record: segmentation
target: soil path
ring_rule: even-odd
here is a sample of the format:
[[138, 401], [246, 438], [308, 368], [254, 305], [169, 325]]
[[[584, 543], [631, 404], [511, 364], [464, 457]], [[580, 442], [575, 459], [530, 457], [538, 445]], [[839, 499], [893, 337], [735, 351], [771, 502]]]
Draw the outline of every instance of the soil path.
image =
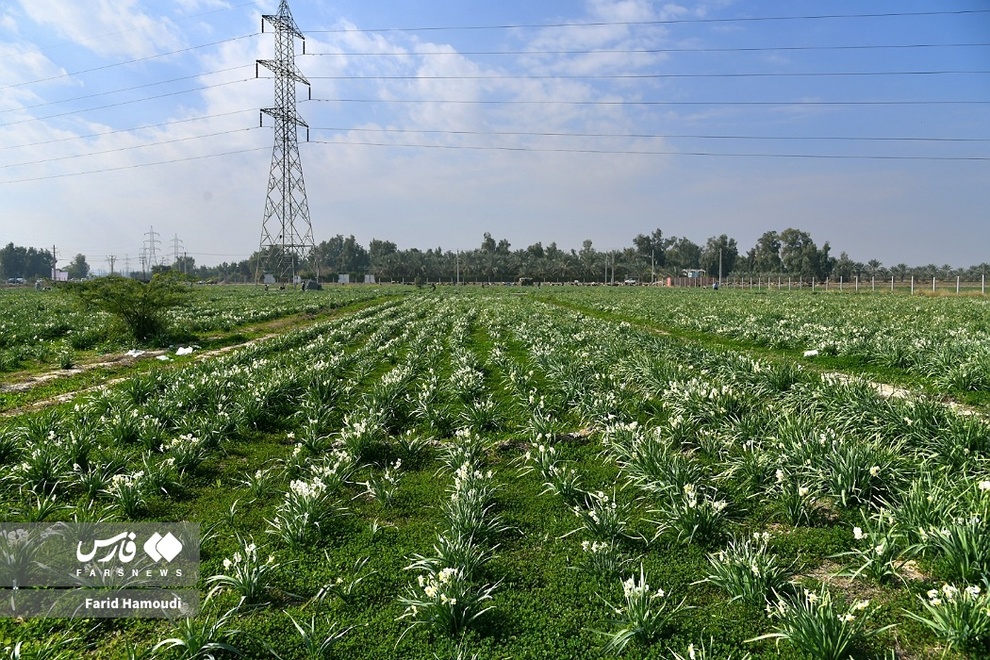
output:
[[[97, 361], [82, 363], [72, 368], [53, 370], [45, 373], [28, 376], [14, 382], [0, 384], [0, 393], [13, 392], [24, 392], [53, 381], [84, 373], [99, 368], [126, 368], [140, 361], [153, 360], [164, 361], [175, 353], [171, 350], [150, 350], [142, 351], [132, 350], [130, 351], [104, 356]], [[201, 352], [194, 349], [195, 360], [203, 360], [253, 345], [257, 343], [283, 334], [288, 327], [301, 327], [317, 321], [324, 316], [307, 318], [301, 323], [298, 317], [283, 318], [251, 328], [244, 329], [245, 333], [268, 329], [266, 333], [256, 338]], [[104, 389], [127, 380], [134, 375], [125, 373], [119, 376], [110, 378], [100, 383], [29, 403], [23, 406], [0, 412], [0, 418], [10, 417], [27, 412], [65, 403], [80, 395]]]
[[[55, 371], [39, 375], [17, 383], [0, 386], [0, 392], [25, 391], [55, 379], [82, 373], [95, 368], [128, 366], [140, 361], [170, 356], [168, 351], [155, 350], [145, 352], [136, 356], [125, 353], [114, 356], [108, 360], [81, 365], [72, 369]], [[61, 394], [45, 399], [29, 403], [24, 406], [1, 412], [0, 417], [8, 417], [65, 403], [80, 395], [108, 388], [132, 378], [132, 374], [108, 379], [98, 384]], [[203, 360], [246, 347], [279, 335], [281, 333], [270, 333], [251, 340], [195, 354], [195, 360]]]

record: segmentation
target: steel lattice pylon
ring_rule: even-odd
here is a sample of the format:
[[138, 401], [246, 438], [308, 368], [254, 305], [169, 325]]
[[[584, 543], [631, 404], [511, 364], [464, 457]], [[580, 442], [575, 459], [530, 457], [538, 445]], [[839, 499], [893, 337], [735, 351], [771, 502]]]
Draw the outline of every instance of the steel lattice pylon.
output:
[[305, 38], [292, 17], [287, 0], [282, 0], [277, 15], [263, 15], [263, 24], [268, 21], [276, 30], [276, 60], [258, 60], [258, 64], [275, 73], [275, 107], [261, 109], [275, 120], [273, 153], [259, 250], [262, 256], [258, 268], [278, 282], [291, 282], [302, 262], [306, 261], [315, 246], [298, 145], [297, 128], [308, 126], [296, 111], [296, 83], [310, 84], [295, 65], [295, 38], [303, 40], [305, 53]]

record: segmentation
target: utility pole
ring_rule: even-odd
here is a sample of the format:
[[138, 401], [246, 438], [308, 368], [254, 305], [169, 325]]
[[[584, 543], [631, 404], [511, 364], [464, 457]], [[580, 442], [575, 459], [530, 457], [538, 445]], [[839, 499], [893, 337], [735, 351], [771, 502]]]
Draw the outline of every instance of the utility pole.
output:
[[57, 245], [53, 244], [52, 253], [52, 269], [51, 278], [54, 283], [56, 281], [57, 263], [57, 257], [56, 246]]
[[[296, 101], [296, 83], [310, 85], [295, 64], [295, 38], [302, 40], [305, 55], [305, 38], [292, 17], [287, 0], [281, 0], [278, 14], [262, 16], [262, 32], [267, 22], [276, 28], [276, 60], [258, 60], [256, 66], [263, 66], [275, 74], [275, 106], [261, 110], [275, 120], [273, 153], [259, 249], [263, 259], [257, 266], [271, 282], [287, 282], [295, 279], [298, 266], [310, 256], [315, 246], [298, 145], [298, 126], [309, 128], [297, 112]], [[256, 281], [261, 273], [256, 272]]]
[[117, 258], [116, 255], [112, 255], [108, 255], [108, 259], [110, 266], [110, 274], [111, 276], [115, 274], [114, 267]]

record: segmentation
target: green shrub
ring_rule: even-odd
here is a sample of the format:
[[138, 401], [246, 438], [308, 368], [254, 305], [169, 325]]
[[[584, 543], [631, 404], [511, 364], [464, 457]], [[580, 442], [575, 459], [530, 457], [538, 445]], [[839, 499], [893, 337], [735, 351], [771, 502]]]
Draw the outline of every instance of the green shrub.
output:
[[105, 312], [117, 318], [137, 341], [144, 343], [163, 343], [167, 341], [169, 328], [168, 311], [184, 304], [189, 290], [175, 274], [161, 273], [155, 275], [147, 285], [139, 281], [118, 276], [98, 278], [72, 288], [87, 307]]

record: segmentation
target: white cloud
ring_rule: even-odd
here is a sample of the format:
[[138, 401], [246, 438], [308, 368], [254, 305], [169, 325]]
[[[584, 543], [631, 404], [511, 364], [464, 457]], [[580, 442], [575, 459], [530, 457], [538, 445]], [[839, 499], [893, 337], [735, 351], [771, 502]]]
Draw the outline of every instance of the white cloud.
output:
[[[616, 22], [632, 22], [658, 20], [658, 15], [654, 8], [654, 3], [647, 0], [587, 0], [587, 12], [597, 20]], [[664, 15], [674, 15], [687, 11], [675, 5], [666, 5], [663, 9]]]
[[83, 3], [76, 0], [19, 0], [22, 10], [31, 20], [54, 31], [61, 36], [100, 55], [107, 56], [144, 57], [161, 51], [178, 48], [182, 42], [178, 29], [171, 20], [165, 17], [155, 17], [143, 10], [137, 0], [93, 0]]
[[[300, 144], [316, 239], [352, 233], [365, 244], [372, 236], [396, 241], [401, 247], [470, 247], [488, 230], [520, 247], [540, 240], [569, 249], [590, 237], [599, 249], [618, 247], [654, 227], [701, 242], [709, 235], [728, 232], [746, 250], [763, 230], [795, 226], [854, 254], [853, 236], [910, 235], [900, 227], [931, 217], [975, 217], [987, 185], [939, 174], [949, 167], [882, 177], [883, 167], [845, 161], [839, 176], [828, 162], [559, 153], [550, 150], [730, 150], [710, 142], [554, 136], [549, 133], [767, 133], [785, 124], [797, 134], [805, 130], [806, 115], [836, 116], [793, 93], [794, 104], [756, 113], [731, 106], [648, 108], [620, 102], [639, 99], [708, 97], [688, 84], [564, 77], [573, 75], [676, 71], [664, 55], [608, 52], [718, 43], [717, 24], [693, 31], [664, 25], [579, 27], [579, 23], [637, 21], [702, 16], [721, 0], [668, 4], [635, 0], [588, 0], [558, 22], [571, 22], [566, 28], [517, 32], [476, 49], [543, 50], [537, 57], [474, 58], [472, 43], [430, 32], [431, 42], [405, 32], [368, 33], [347, 20], [328, 26], [345, 32], [312, 32], [306, 42], [310, 56], [296, 60], [319, 99], [427, 100], [434, 103], [301, 103], [299, 111], [312, 127], [341, 127], [343, 131], [313, 131], [313, 140], [387, 143], [384, 147], [347, 144]], [[18, 219], [12, 235], [23, 244], [42, 245], [57, 241], [63, 254], [85, 253], [95, 265], [102, 253], [130, 254], [132, 269], [149, 224], [169, 240], [176, 233], [198, 262], [212, 264], [244, 257], [257, 248], [273, 140], [270, 118], [258, 129], [259, 109], [273, 104], [272, 80], [253, 80], [255, 60], [272, 58], [274, 35], [265, 33], [101, 73], [4, 90], [0, 99], [0, 196]], [[176, 25], [156, 18], [164, 3], [101, 0], [36, 0], [30, 10], [46, 19], [42, 43], [86, 39], [85, 48], [105, 48], [108, 60], [57, 59], [64, 52], [10, 43], [0, 46], [0, 81], [17, 83], [131, 58], [137, 54], [173, 50], [188, 29], [190, 44], [257, 32], [261, 12], [244, 9], [180, 22], [180, 18], [222, 6], [217, 0], [178, 0], [170, 4]], [[47, 100], [48, 89], [85, 84], [88, 93], [197, 74], [207, 90], [101, 112], [2, 126], [28, 116], [23, 107]], [[11, 147], [187, 118], [195, 121], [27, 147]], [[113, 168], [123, 171], [7, 185], [3, 181]], [[39, 31], [17, 8], [11, 14], [23, 33]], [[524, 104], [457, 104], [453, 100], [528, 101]], [[955, 261], [954, 257], [905, 255], [897, 259]], [[772, 151], [777, 145], [745, 142], [747, 150]], [[239, 155], [190, 160], [199, 156], [254, 149]], [[404, 132], [364, 132], [357, 128], [395, 128]], [[862, 258], [888, 256], [865, 246]], [[557, 50], [585, 50], [580, 56], [555, 55]], [[168, 159], [184, 160], [175, 164], [135, 167]], [[11, 167], [32, 160], [45, 160], [42, 165]], [[64, 156], [112, 151], [73, 160]], [[585, 101], [618, 101], [616, 105], [593, 105]], [[413, 148], [405, 144], [429, 144], [439, 148]], [[919, 255], [932, 244], [921, 239]]]
[[39, 100], [39, 98], [26, 83], [63, 75], [65, 71], [54, 63], [32, 44], [18, 42], [8, 43], [0, 42], [0, 79], [4, 80], [3, 93], [0, 97], [0, 109], [5, 110]]
[[222, 0], [171, 0], [180, 7], [186, 11], [183, 13], [191, 13], [199, 11], [208, 11], [212, 9], [218, 9], [230, 7], [229, 3]]
[[16, 20], [13, 15], [5, 12], [0, 13], [0, 29], [13, 33], [18, 33], [18, 25]]

